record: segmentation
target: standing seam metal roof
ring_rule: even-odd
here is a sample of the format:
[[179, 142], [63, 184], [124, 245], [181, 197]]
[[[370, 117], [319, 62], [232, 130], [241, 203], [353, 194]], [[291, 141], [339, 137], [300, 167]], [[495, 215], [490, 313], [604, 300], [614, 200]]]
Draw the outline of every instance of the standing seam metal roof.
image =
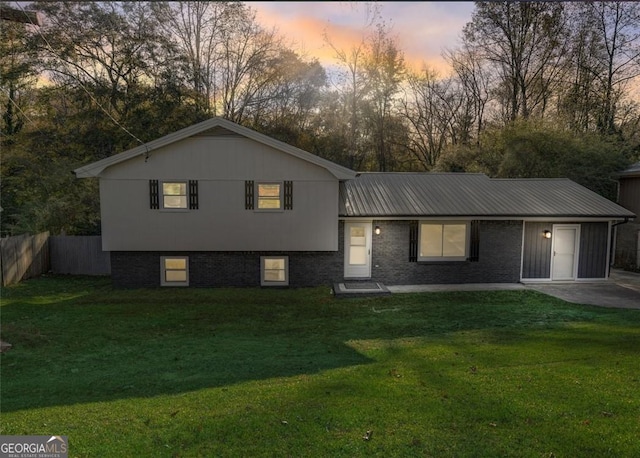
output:
[[568, 179], [491, 179], [483, 174], [447, 173], [362, 173], [356, 178], [342, 182], [340, 186], [340, 215], [347, 217], [385, 217], [420, 216], [453, 217], [457, 216], [494, 217], [587, 217], [634, 218], [633, 213], [578, 184]]
[[640, 176], [640, 162], [637, 162], [626, 169], [619, 174], [620, 177]]

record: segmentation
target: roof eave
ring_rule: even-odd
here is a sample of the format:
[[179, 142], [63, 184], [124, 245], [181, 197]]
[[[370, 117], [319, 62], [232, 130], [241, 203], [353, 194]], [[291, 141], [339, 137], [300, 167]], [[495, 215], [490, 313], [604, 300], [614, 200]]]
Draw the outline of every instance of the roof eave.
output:
[[222, 118], [216, 117], [182, 129], [173, 133], [123, 152], [89, 164], [74, 170], [76, 177], [81, 178], [98, 177], [106, 168], [142, 155], [148, 155], [155, 150], [205, 131], [215, 127], [222, 127], [245, 137], [272, 147], [293, 156], [324, 168], [338, 180], [346, 180], [357, 177], [357, 172], [285, 143]]
[[351, 214], [340, 213], [340, 218], [369, 218], [374, 219], [379, 218], [392, 219], [396, 218], [401, 219], [413, 218], [417, 219], [426, 218], [438, 218], [442, 219], [453, 218], [465, 218], [478, 220], [495, 218], [516, 220], [532, 218], [567, 219], [585, 219], [630, 220], [635, 220], [636, 215], [632, 214], [621, 215], [617, 214], [585, 215], [575, 214], [429, 214], [369, 214], [365, 213]]

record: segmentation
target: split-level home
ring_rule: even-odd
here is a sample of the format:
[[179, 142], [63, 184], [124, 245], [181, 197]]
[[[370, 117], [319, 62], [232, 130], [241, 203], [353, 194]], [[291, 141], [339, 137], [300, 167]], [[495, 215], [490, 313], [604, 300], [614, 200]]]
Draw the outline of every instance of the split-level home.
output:
[[[625, 221], [617, 226], [616, 251], [615, 264], [621, 267], [628, 268], [640, 268], [640, 222], [636, 220], [634, 221]], [[619, 174], [618, 203], [636, 214], [640, 214], [640, 162], [637, 162]]]
[[613, 223], [635, 217], [632, 212], [567, 179], [492, 179], [482, 174], [438, 173], [359, 173], [221, 118], [213, 118], [148, 143], [74, 170], [79, 178], [99, 178], [103, 250], [110, 252], [113, 284], [120, 287], [312, 286], [333, 284], [345, 280], [367, 280], [389, 284], [513, 283], [529, 281], [576, 281], [608, 278]]

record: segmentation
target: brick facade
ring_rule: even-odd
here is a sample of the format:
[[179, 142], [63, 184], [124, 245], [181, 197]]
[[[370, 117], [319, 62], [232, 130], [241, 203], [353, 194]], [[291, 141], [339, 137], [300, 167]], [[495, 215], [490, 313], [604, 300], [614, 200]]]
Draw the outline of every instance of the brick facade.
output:
[[[159, 287], [161, 273], [160, 256], [189, 256], [189, 284], [193, 287], [243, 287], [260, 285], [260, 256], [271, 255], [289, 256], [289, 286], [296, 287], [330, 285], [343, 279], [344, 267], [344, 223], [339, 223], [339, 249], [335, 252], [111, 252], [112, 278], [114, 286], [127, 288], [148, 287]], [[479, 229], [479, 261], [425, 263], [409, 261], [409, 233], [410, 221], [374, 221], [372, 225], [381, 227], [380, 235], [373, 234], [372, 247], [372, 279], [390, 285], [409, 284], [482, 283], [514, 283], [519, 281], [522, 234], [522, 221], [481, 221]]]
[[477, 262], [464, 261], [460, 262], [409, 262], [409, 233], [410, 221], [374, 221], [374, 227], [379, 226], [381, 230], [380, 235], [373, 235], [372, 279], [390, 285], [413, 284], [449, 284], [472, 283], [517, 283], [520, 279], [520, 266], [522, 239], [522, 221], [481, 221], [479, 229], [479, 258]]

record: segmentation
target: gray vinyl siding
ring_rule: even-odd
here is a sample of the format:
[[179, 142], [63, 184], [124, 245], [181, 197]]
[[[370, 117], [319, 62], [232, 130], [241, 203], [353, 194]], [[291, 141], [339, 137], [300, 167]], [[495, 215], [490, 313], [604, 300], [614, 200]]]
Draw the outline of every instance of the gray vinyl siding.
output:
[[552, 240], [544, 238], [542, 235], [545, 230], [553, 231], [553, 224], [546, 222], [526, 222], [524, 229], [524, 246], [522, 258], [522, 279], [550, 279], [551, 253]]
[[[190, 251], [338, 251], [338, 180], [324, 168], [245, 138], [225, 137], [195, 137], [155, 150], [148, 158], [138, 157], [108, 168], [100, 179], [103, 251]], [[149, 180], [172, 181], [198, 180], [198, 210], [173, 210], [151, 209], [149, 202]], [[245, 210], [245, 180], [260, 182], [293, 182], [293, 209], [280, 211]]]
[[580, 234], [580, 254], [578, 268], [578, 278], [586, 279], [607, 278], [607, 254], [609, 227], [608, 223], [604, 222], [598, 223], [582, 223]]

